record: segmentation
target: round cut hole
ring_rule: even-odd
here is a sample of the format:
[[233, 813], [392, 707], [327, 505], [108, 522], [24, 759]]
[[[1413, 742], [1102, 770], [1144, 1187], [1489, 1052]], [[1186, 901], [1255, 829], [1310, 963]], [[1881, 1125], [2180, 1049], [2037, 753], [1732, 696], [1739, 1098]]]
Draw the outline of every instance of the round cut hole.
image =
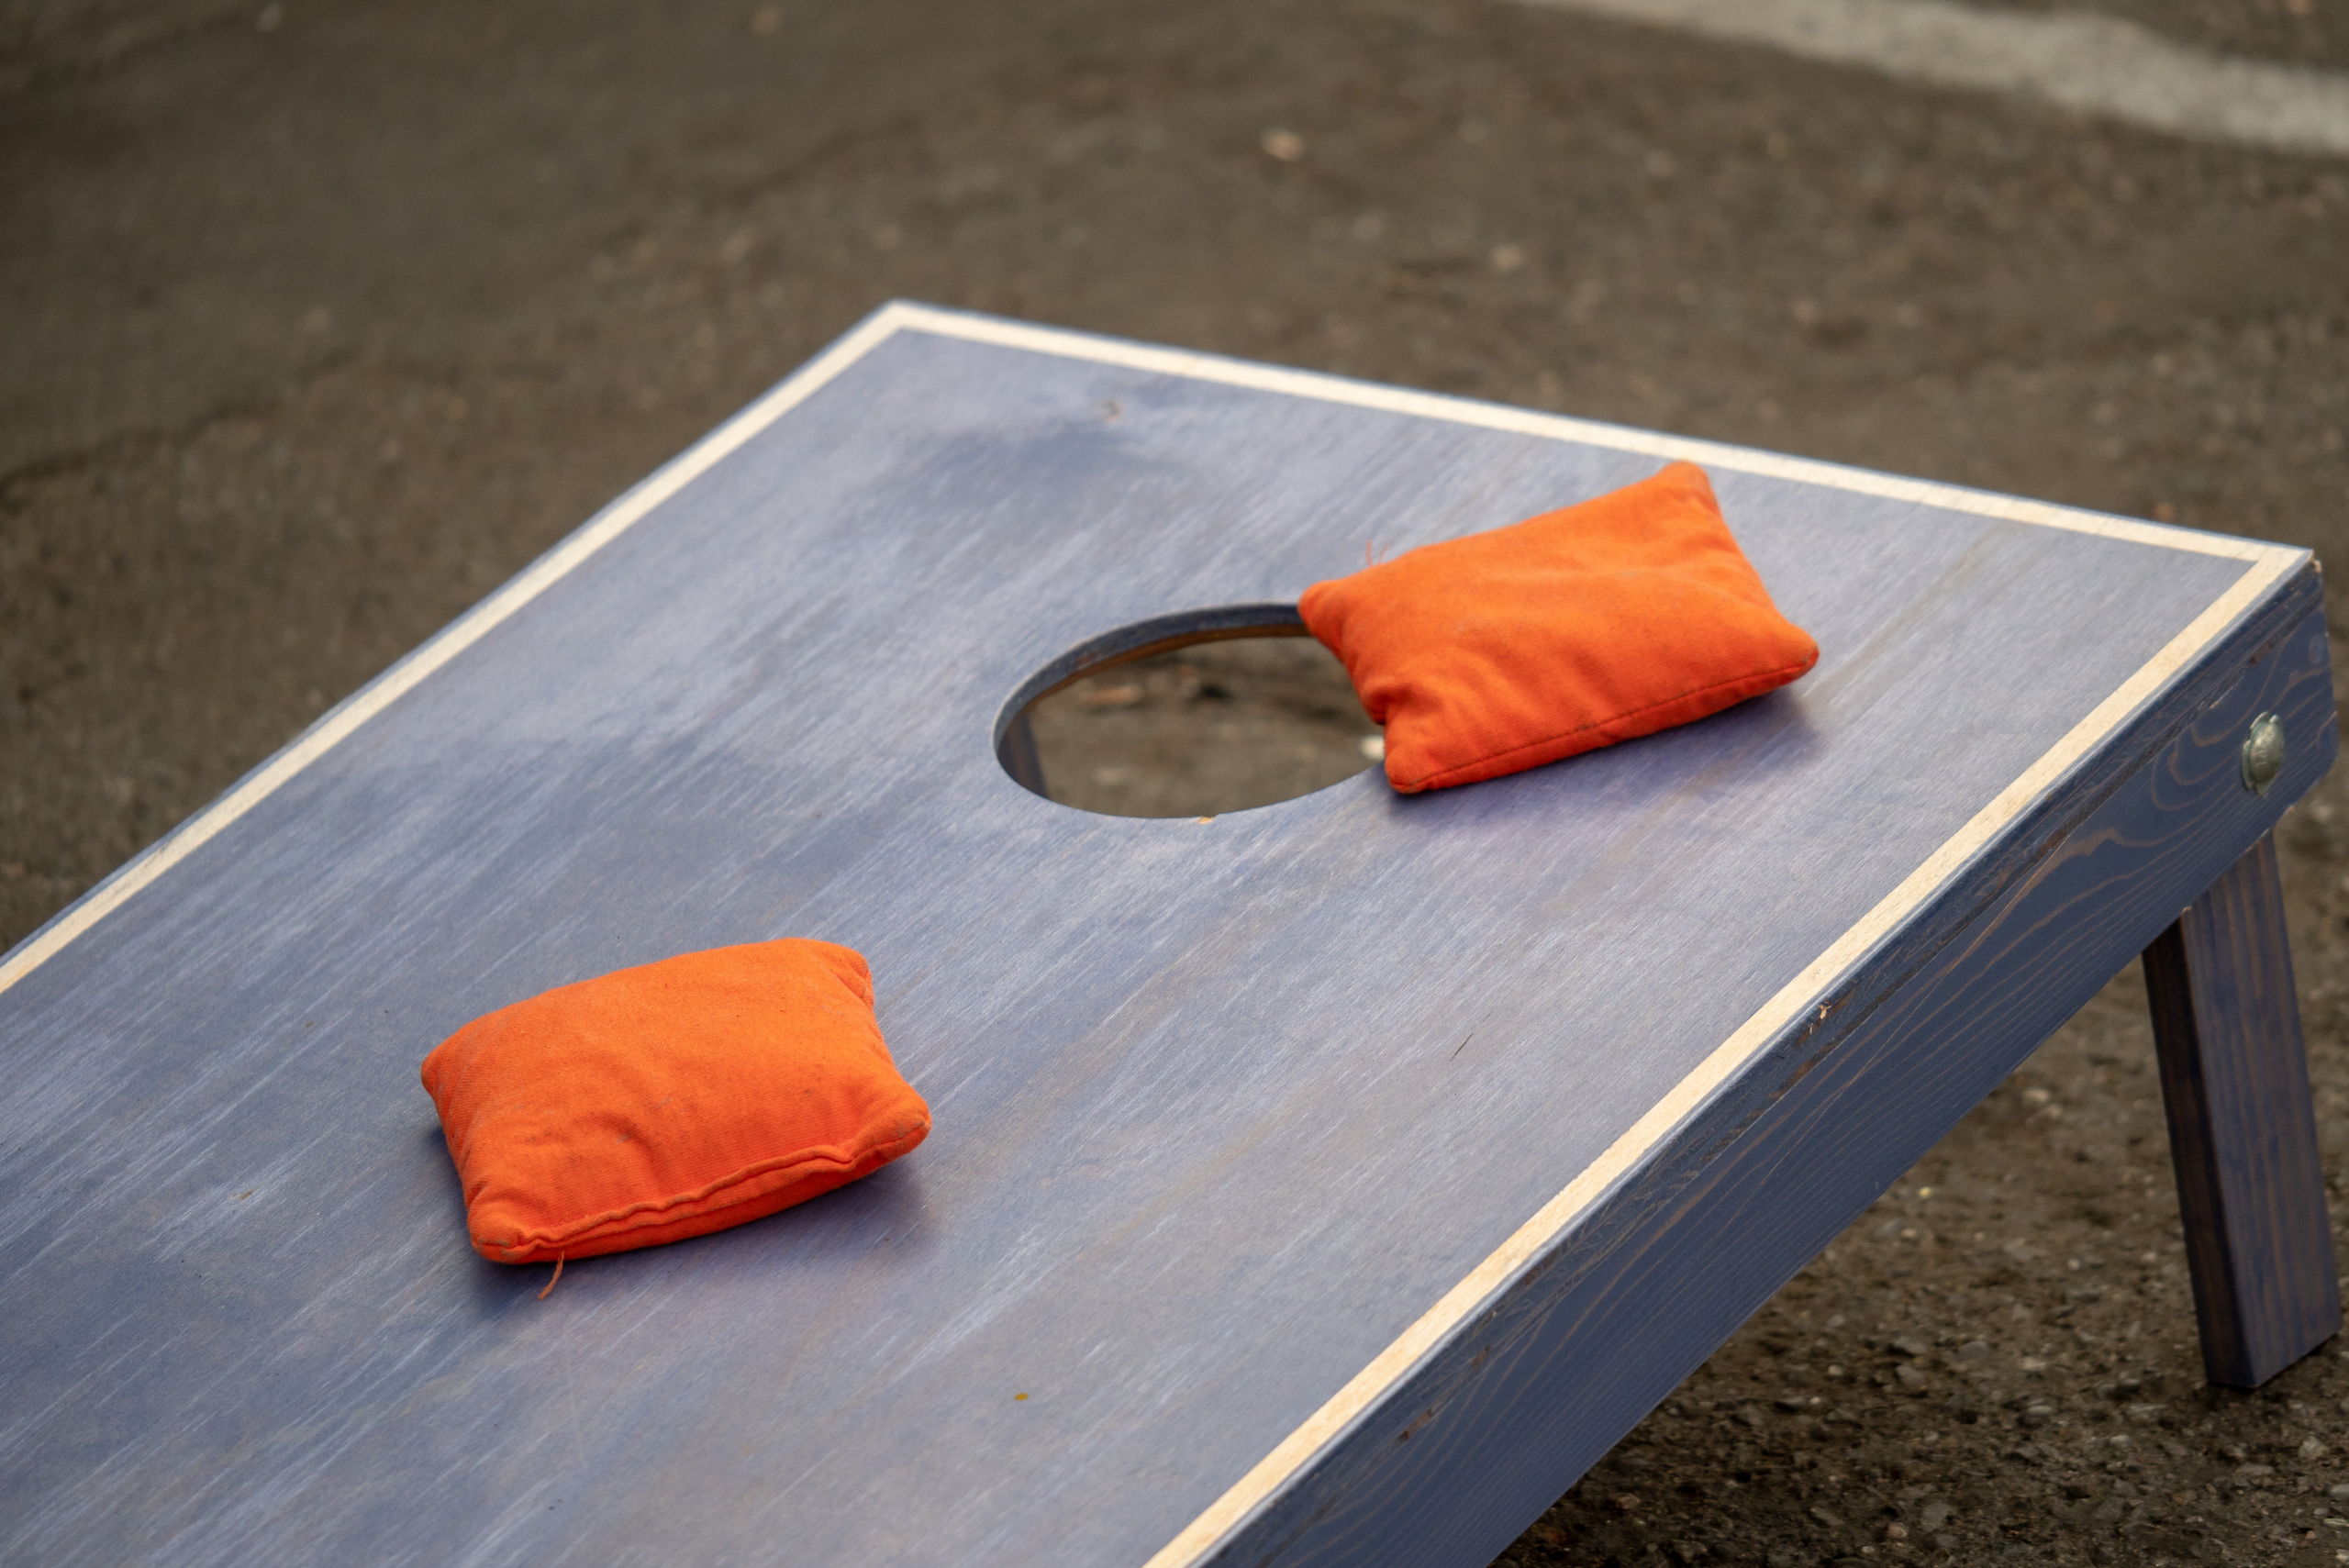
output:
[[1014, 780], [1058, 803], [1107, 815], [1164, 817], [1208, 817], [1291, 799], [1330, 786], [1364, 771], [1383, 755], [1383, 740], [1359, 705], [1342, 665], [1297, 622], [1292, 606], [1199, 613], [1125, 628], [1065, 655], [1027, 683], [999, 726], [997, 755]]

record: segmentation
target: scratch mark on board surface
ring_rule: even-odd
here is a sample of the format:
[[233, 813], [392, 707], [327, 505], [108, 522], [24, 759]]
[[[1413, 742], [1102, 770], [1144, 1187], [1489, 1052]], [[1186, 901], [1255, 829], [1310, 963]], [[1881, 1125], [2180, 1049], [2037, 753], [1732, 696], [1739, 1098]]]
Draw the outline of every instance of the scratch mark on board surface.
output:
[[1474, 1038], [1473, 1029], [1463, 1040], [1452, 1054], [1451, 1060], [1456, 1060], [1460, 1053]]

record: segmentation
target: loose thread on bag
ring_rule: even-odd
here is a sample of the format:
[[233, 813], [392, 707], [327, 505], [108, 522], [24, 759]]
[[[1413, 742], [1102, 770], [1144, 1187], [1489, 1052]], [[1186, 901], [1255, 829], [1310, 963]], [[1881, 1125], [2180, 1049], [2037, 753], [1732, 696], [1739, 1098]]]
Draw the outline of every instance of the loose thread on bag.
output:
[[560, 1279], [564, 1265], [564, 1255], [559, 1254], [556, 1268], [547, 1285], [539, 1294], [538, 1299], [543, 1301], [549, 1296]]

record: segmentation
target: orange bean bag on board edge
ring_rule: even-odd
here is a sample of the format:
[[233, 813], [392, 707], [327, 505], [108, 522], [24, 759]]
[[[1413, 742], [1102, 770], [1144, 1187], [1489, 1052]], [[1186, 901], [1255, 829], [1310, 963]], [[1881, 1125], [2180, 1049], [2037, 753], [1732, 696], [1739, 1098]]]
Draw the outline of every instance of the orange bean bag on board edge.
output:
[[1817, 663], [1817, 643], [1781, 616], [1729, 531], [1704, 472], [1676, 462], [1652, 477], [1589, 501], [1475, 535], [1419, 547], [1359, 573], [1310, 586], [1297, 606], [1308, 630], [1341, 660], [1371, 719], [1386, 728], [1386, 773], [1397, 792], [1414, 793], [1494, 778], [1697, 719], [1797, 679]]
[[483, 1257], [504, 1263], [554, 1262], [665, 1243], [757, 1219], [865, 1175], [918, 1145], [931, 1127], [927, 1103], [898, 1073], [874, 1019], [869, 966], [857, 951], [827, 941], [790, 939], [688, 953], [551, 990], [474, 1019], [431, 1051], [420, 1067], [461, 1178], [472, 1242]]

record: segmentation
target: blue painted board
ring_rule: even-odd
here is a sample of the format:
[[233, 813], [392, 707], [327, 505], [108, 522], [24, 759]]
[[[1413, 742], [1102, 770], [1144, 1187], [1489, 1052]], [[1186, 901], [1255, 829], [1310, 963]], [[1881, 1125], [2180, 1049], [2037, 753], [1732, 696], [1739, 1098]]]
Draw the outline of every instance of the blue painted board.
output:
[[[1815, 1009], [1851, 995], [1894, 1019], [1998, 896], [2055, 879], [2097, 801], [2162, 785], [2165, 748], [2241, 681], [2262, 628], [2295, 626], [2299, 713], [2331, 713], [2306, 554], [1593, 426], [909, 307], [892, 307], [635, 494], [0, 965], [0, 1556], [49, 1562], [387, 1561], [1047, 1564], [1311, 1561], [1366, 1507], [1420, 1521], [1365, 1560], [1481, 1562], [1771, 1289], [2083, 995], [2110, 931], [1994, 1029], [1934, 1036], [1935, 1013], [1871, 1040], [1869, 1062], [1931, 1063], [1898, 1126], [1771, 1120]], [[1376, 775], [1211, 822], [1096, 817], [1031, 795], [996, 760], [1017, 703], [1068, 652], [1157, 617], [1279, 602], [1381, 551], [1508, 522], [1634, 480], [1678, 454], [1706, 462], [1740, 542], [1823, 659], [1806, 681], [1698, 725], [1476, 787], [1397, 798]], [[476, 1259], [417, 1062], [466, 1018], [549, 986], [690, 949], [782, 935], [824, 936], [868, 955], [891, 1048], [937, 1118], [924, 1148], [867, 1181], [735, 1232], [571, 1267], [560, 1284]], [[1564, 1261], [1631, 1300], [1653, 1269], [1707, 1286], [1622, 1373], [1592, 1370], [1628, 1318], [1559, 1320], [1587, 1401], [1504, 1402], [1473, 1425], [1500, 1452], [1564, 1418], [1574, 1441], [1514, 1470], [1505, 1504], [1462, 1518], [1455, 1473], [1397, 1469], [1379, 1447], [1429, 1377], [1475, 1360], [1477, 1327]], [[2331, 728], [2310, 716], [2286, 778], [2268, 797], [2210, 798], [2174, 830], [2221, 870], [2330, 760]], [[2167, 897], [2184, 853], [2066, 895], [2141, 947], [2136, 900]], [[2042, 961], [2043, 938], [1948, 984], [1979, 988]], [[1768, 1176], [1720, 1189], [1703, 1177], [1766, 1149]]]
[[[1303, 1564], [1488, 1561], [1664, 1397], [1797, 1270], [1830, 1242], [2171, 919], [2181, 900], [2227, 874], [2235, 845], [2278, 812], [2238, 785], [2241, 739], [2254, 715], [2277, 710], [2297, 724], [2303, 743], [2279, 790], [2312, 785], [2339, 750], [2317, 582], [2312, 571], [2229, 639], [2202, 674], [2141, 715], [2108, 751], [2107, 766], [2082, 772], [2037, 812], [2033, 829], [1943, 891], [1890, 962], [1835, 988], [1675, 1140], [1677, 1158], [1654, 1162], [1587, 1218], [1572, 1241], [1520, 1277], [1302, 1483], [1289, 1489], [1221, 1561]], [[1787, 1424], [1807, 1429], [1842, 1414], [1831, 1406]]]

